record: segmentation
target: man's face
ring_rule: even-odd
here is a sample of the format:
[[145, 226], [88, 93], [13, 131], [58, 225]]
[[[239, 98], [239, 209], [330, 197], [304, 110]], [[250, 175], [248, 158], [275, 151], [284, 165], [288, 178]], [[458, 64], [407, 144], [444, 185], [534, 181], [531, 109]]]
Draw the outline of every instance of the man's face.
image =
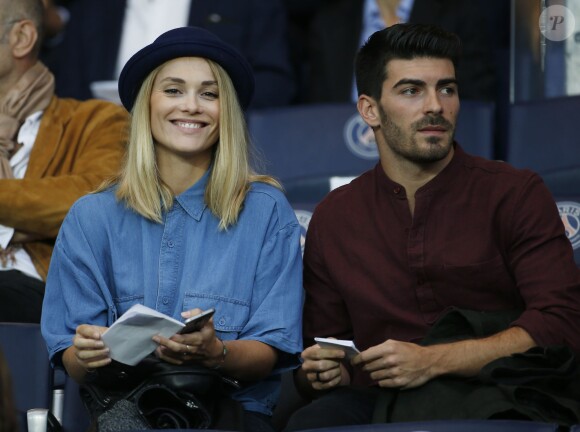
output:
[[443, 160], [451, 151], [459, 105], [458, 91], [453, 63], [446, 59], [423, 57], [409, 60], [395, 59], [387, 63], [387, 78], [383, 84], [381, 98], [379, 102], [380, 130], [387, 150], [397, 158], [420, 164], [427, 164]]

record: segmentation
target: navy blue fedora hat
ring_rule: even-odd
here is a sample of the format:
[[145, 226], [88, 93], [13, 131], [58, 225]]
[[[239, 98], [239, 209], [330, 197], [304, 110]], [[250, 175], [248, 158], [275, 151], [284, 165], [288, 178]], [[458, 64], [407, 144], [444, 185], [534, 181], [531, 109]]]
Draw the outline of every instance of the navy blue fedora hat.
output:
[[202, 28], [190, 26], [173, 29], [162, 34], [152, 43], [146, 46], [133, 55], [124, 66], [119, 78], [118, 87], [120, 99], [127, 110], [131, 111], [140, 88], [143, 82], [150, 72], [167, 61], [182, 57], [202, 57], [212, 60], [224, 68], [230, 77], [236, 90], [240, 104], [245, 110], [252, 99], [255, 84], [252, 69], [246, 59], [234, 48], [209, 31]]

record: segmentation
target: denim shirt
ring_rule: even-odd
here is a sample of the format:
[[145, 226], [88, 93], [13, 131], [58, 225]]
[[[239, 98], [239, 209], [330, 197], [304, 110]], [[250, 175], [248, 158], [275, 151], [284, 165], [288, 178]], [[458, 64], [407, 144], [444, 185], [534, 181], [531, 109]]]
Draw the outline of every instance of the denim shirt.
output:
[[173, 207], [164, 216], [164, 222], [160, 224], [146, 219], [116, 200], [113, 189], [83, 197], [73, 205], [63, 223], [56, 242], [47, 279], [41, 327], [51, 357], [70, 346], [77, 326], [86, 323], [101, 326], [109, 326], [134, 304], [140, 303], [180, 320], [182, 310], [215, 308], [214, 324], [217, 336], [224, 340], [246, 339], [263, 342], [279, 350], [279, 361], [270, 377], [247, 386], [233, 396], [247, 409], [270, 415], [278, 399], [281, 371], [298, 365], [298, 355], [302, 350], [301, 319], [303, 294], [300, 228], [293, 211], [282, 192], [271, 186], [261, 183], [252, 183], [237, 223], [226, 230], [218, 230], [219, 221], [204, 204], [204, 191], [209, 177], [207, 172], [195, 185], [175, 198]]

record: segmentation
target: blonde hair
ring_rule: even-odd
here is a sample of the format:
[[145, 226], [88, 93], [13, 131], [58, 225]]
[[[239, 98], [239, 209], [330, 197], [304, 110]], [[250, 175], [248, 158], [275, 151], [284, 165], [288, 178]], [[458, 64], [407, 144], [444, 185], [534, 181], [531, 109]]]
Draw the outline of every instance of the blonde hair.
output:
[[[207, 206], [220, 221], [219, 228], [223, 230], [236, 223], [251, 182], [263, 182], [281, 189], [279, 182], [270, 176], [256, 174], [251, 166], [251, 143], [244, 115], [237, 98], [235, 89], [229, 76], [220, 65], [210, 60], [206, 59], [218, 83], [220, 119], [219, 126], [219, 141], [214, 145], [213, 165], [204, 196]], [[160, 178], [156, 162], [153, 138], [151, 132], [150, 100], [155, 78], [164, 65], [160, 65], [149, 74], [141, 86], [132, 110], [128, 149], [122, 171], [118, 179], [117, 198], [125, 202], [127, 206], [146, 218], [161, 224], [163, 212], [168, 211], [173, 205], [174, 194]], [[110, 186], [110, 182], [98, 188], [102, 190]]]

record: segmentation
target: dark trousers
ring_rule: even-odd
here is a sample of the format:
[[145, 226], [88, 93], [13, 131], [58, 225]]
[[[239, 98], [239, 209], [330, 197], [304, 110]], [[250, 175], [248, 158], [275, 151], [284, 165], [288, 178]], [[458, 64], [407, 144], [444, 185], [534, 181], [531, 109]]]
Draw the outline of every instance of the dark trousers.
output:
[[12, 270], [7, 271], [0, 271], [0, 322], [21, 322], [40, 323], [42, 303], [45, 289], [45, 283], [39, 280], [26, 275], [20, 271]]
[[291, 417], [285, 430], [286, 432], [337, 426], [370, 424], [372, 422], [375, 403], [378, 394], [378, 390], [374, 388], [363, 388], [341, 387], [321, 396], [309, 404], [296, 411]]
[[276, 432], [272, 424], [271, 417], [257, 412], [248, 411], [244, 411], [244, 423], [243, 430], [247, 432]]

